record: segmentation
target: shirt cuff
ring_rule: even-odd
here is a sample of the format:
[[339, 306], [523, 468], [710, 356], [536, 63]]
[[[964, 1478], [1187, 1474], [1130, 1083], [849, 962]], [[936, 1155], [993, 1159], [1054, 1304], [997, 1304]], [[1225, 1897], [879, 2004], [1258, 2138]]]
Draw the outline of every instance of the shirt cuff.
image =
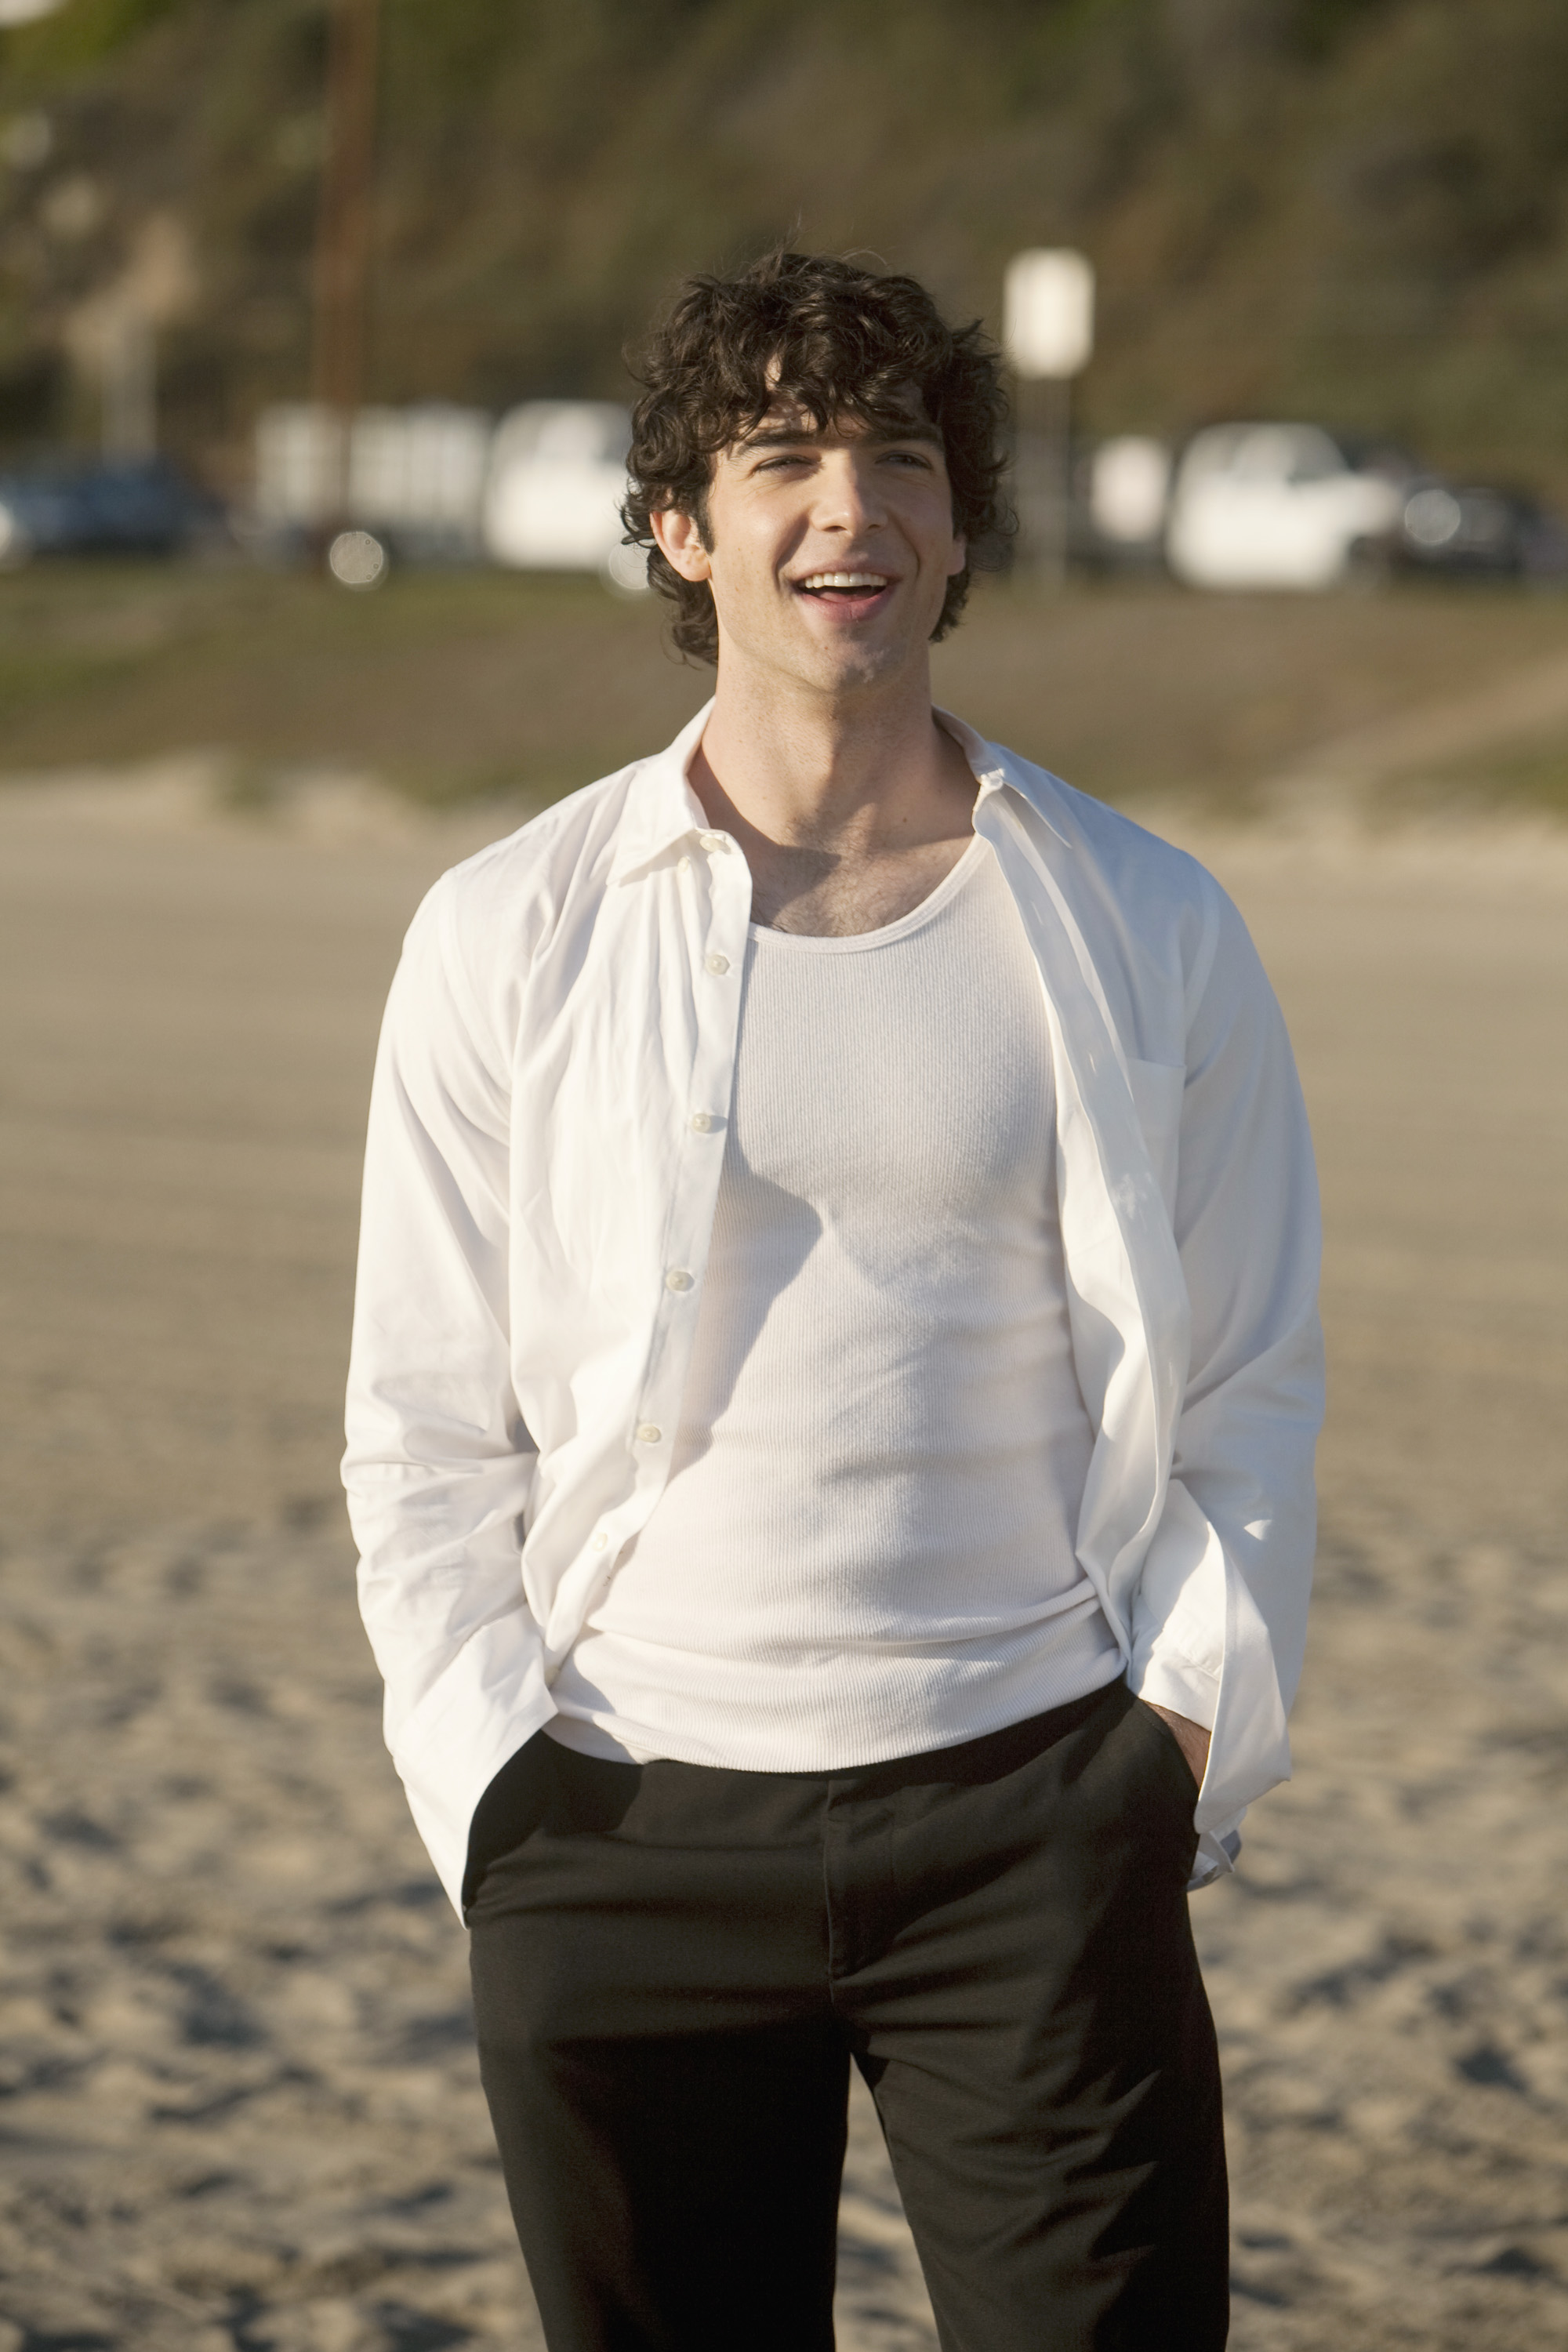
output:
[[1148, 1658], [1136, 1686], [1136, 1695], [1145, 1702], [1164, 1707], [1211, 1731], [1216, 1719], [1219, 1677], [1177, 1654], [1155, 1654]]

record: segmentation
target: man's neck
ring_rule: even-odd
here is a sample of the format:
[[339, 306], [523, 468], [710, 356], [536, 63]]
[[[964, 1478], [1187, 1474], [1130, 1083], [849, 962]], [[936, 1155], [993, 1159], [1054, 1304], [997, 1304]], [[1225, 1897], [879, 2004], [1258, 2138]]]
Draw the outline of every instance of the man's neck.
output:
[[928, 673], [883, 695], [858, 692], [835, 698], [759, 688], [744, 675], [726, 677], [722, 659], [714, 707], [691, 770], [691, 782], [711, 823], [734, 834], [752, 871], [754, 920], [798, 932], [846, 935], [880, 927], [920, 903], [955, 861], [970, 835], [975, 783], [957, 744], [934, 722]]

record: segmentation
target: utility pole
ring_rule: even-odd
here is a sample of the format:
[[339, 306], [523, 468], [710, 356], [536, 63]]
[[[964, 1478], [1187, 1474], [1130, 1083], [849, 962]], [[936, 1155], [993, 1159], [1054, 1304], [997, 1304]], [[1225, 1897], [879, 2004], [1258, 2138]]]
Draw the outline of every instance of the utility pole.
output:
[[153, 321], [132, 299], [123, 300], [111, 322], [103, 348], [101, 447], [106, 459], [144, 465], [155, 457], [157, 446], [156, 351]]
[[329, 535], [345, 520], [348, 429], [363, 395], [373, 199], [380, 0], [331, 0], [325, 120], [325, 151], [315, 267], [312, 396], [331, 416], [331, 489], [325, 523]]

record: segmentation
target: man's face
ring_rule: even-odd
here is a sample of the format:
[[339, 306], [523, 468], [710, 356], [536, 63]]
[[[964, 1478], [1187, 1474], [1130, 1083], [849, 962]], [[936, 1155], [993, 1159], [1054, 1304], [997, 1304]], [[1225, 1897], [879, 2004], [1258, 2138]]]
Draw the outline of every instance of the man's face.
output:
[[964, 568], [965, 544], [953, 530], [951, 489], [941, 436], [912, 400], [907, 432], [844, 416], [820, 431], [810, 414], [781, 400], [756, 428], [717, 457], [709, 497], [707, 544], [691, 519], [668, 513], [656, 518], [660, 544], [684, 577], [710, 581], [718, 617], [721, 657], [779, 673], [831, 694], [884, 683], [923, 659], [952, 576]]

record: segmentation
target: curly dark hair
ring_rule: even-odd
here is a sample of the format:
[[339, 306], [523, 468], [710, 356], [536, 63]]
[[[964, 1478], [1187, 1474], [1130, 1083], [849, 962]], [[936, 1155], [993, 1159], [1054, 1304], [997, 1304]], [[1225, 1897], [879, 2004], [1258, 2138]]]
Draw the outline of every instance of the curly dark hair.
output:
[[944, 323], [926, 289], [910, 276], [877, 274], [843, 259], [775, 249], [734, 277], [699, 276], [688, 280], [635, 373], [644, 389], [635, 409], [627, 467], [630, 489], [622, 511], [626, 543], [648, 549], [648, 581], [676, 605], [671, 634], [681, 652], [712, 663], [718, 659], [717, 620], [710, 586], [683, 580], [656, 546], [649, 520], [654, 512], [673, 508], [692, 517], [709, 544], [707, 499], [715, 457], [761, 421], [779, 396], [799, 403], [823, 430], [837, 416], [883, 427], [907, 421], [911, 387], [942, 436], [956, 528], [966, 538], [972, 560], [950, 583], [932, 640], [941, 640], [957, 622], [967, 597], [976, 544], [1005, 533], [999, 437], [1005, 409], [999, 361], [978, 321], [955, 329]]

